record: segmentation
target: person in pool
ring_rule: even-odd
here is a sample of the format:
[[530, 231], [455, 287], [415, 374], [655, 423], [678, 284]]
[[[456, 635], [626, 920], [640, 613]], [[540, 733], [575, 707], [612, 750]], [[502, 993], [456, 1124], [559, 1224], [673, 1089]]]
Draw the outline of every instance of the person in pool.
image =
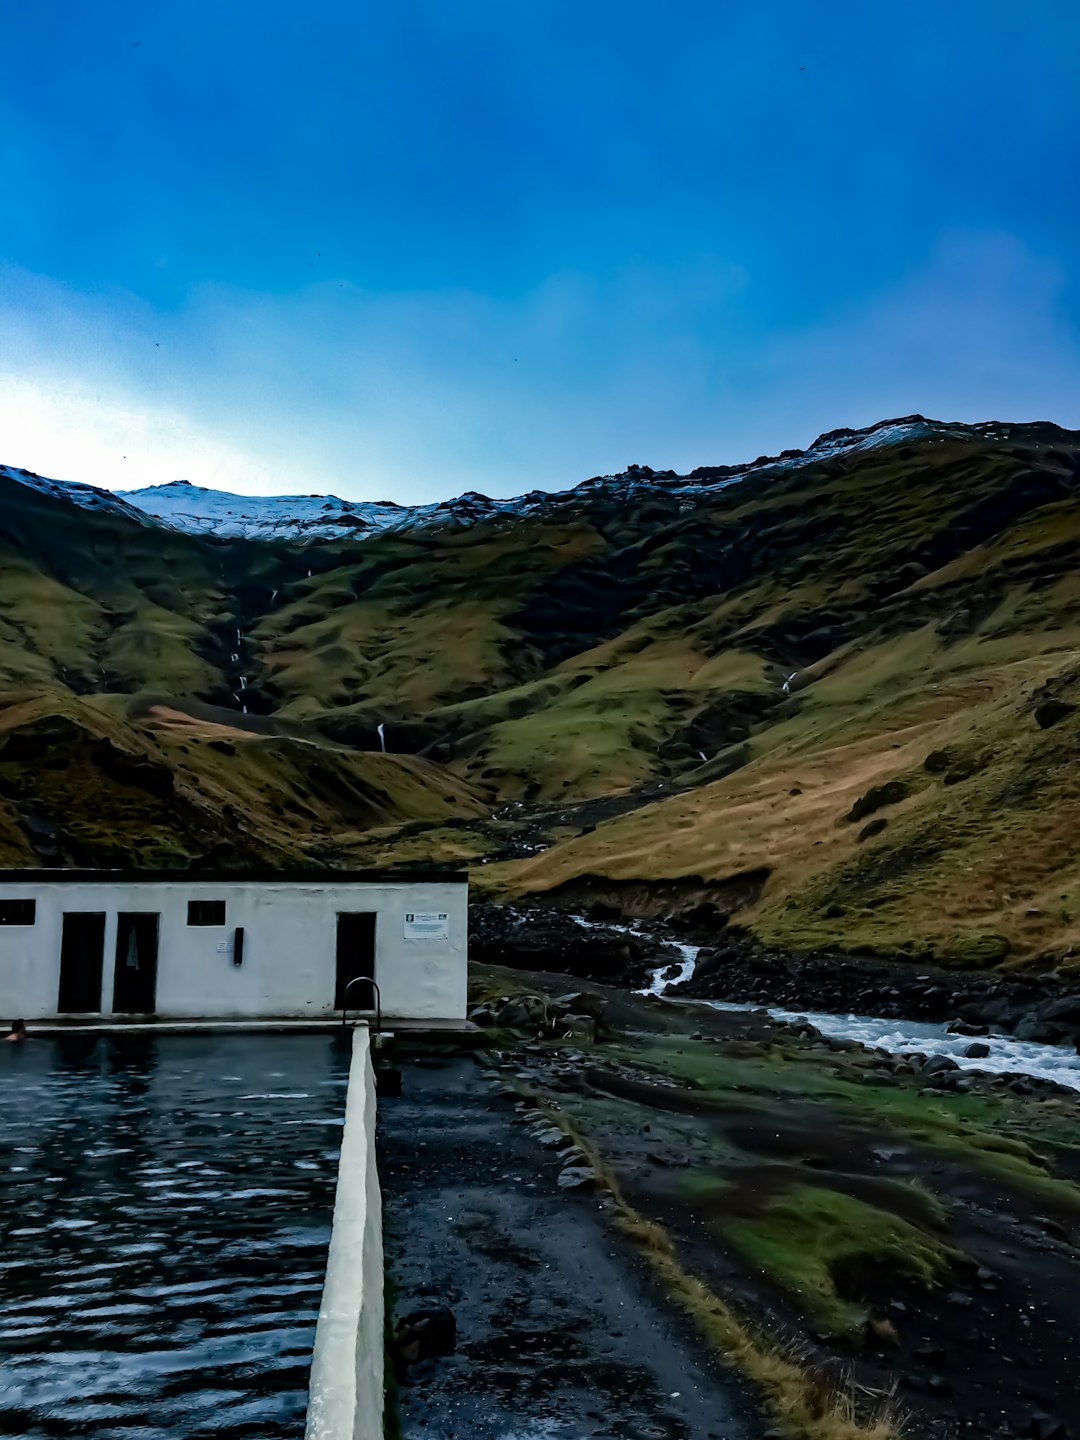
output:
[[21, 1019], [16, 1019], [11, 1022], [10, 1032], [6, 1037], [7, 1042], [21, 1042], [26, 1040], [28, 1036], [25, 1020]]

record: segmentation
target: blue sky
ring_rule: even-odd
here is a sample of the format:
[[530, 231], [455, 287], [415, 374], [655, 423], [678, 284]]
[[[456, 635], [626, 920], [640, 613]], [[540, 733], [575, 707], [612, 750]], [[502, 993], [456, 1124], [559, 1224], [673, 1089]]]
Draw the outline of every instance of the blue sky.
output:
[[378, 6], [349, 0], [0, 0], [0, 461], [119, 488], [178, 478], [240, 491], [331, 491], [351, 497], [429, 500], [472, 488], [496, 495], [559, 487], [636, 462], [681, 469], [807, 444], [819, 431], [915, 411], [951, 419], [1046, 418], [1080, 426], [1080, 106], [1080, 12], [1071, 1], [664, 0], [542, 0], [400, 0]]

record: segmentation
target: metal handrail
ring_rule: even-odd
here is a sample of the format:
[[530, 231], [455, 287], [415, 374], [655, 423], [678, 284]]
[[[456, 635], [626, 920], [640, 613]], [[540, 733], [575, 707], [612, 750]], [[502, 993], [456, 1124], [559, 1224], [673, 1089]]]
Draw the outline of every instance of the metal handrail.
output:
[[345, 1027], [347, 1023], [346, 1014], [347, 1009], [348, 993], [352, 986], [359, 983], [367, 984], [371, 986], [375, 1003], [376, 1022], [375, 1027], [376, 1034], [381, 1033], [381, 993], [378, 985], [373, 977], [359, 976], [349, 981], [344, 988], [342, 1011], [342, 1026]]

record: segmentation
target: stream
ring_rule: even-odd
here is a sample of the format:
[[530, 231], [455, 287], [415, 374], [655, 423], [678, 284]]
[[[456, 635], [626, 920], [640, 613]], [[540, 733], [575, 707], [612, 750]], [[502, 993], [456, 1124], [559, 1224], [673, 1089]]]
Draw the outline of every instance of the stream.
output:
[[[914, 1053], [949, 1056], [961, 1069], [995, 1073], [1023, 1074], [1080, 1090], [1080, 1055], [1068, 1047], [1020, 1040], [1006, 1034], [990, 1034], [978, 1037], [950, 1034], [946, 1023], [789, 1009], [757, 1004], [710, 1000], [701, 1002], [716, 1009], [735, 1012], [764, 1011], [775, 1020], [786, 1022], [804, 1021], [829, 1038], [854, 1040], [870, 1048], [898, 1055]], [[669, 988], [688, 980], [693, 974], [700, 947], [680, 943], [673, 946], [682, 954], [681, 962], [670, 961], [655, 970], [651, 984], [635, 994], [664, 996]], [[964, 1052], [975, 1043], [987, 1045], [989, 1055], [969, 1058]], [[676, 962], [679, 966], [677, 975], [668, 974]]]
[[[670, 961], [656, 970], [649, 985], [632, 993], [641, 995], [653, 995], [662, 996], [669, 987], [683, 983], [693, 976], [700, 947], [682, 943], [673, 942], [673, 948], [680, 952], [681, 962]], [[669, 974], [678, 965], [677, 974]]]

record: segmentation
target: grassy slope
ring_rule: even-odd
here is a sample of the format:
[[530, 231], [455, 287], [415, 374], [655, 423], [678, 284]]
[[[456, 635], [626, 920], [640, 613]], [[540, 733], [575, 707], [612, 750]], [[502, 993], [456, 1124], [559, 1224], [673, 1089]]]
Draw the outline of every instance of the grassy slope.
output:
[[52, 699], [29, 700], [0, 711], [0, 860], [7, 864], [57, 863], [95, 865], [189, 866], [209, 861], [223, 865], [340, 863], [346, 856], [349, 829], [368, 831], [417, 817], [433, 825], [449, 814], [475, 814], [479, 807], [466, 785], [454, 784], [421, 758], [362, 754], [283, 736], [265, 735], [214, 722], [194, 721], [183, 712], [155, 705], [134, 724], [126, 707], [73, 697], [62, 706]]
[[[491, 879], [519, 892], [551, 889], [588, 873], [620, 879], [702, 877], [707, 884], [762, 867], [771, 872], [760, 898], [743, 917], [768, 941], [786, 945], [845, 943], [930, 948], [963, 964], [974, 935], [1023, 955], [1069, 950], [1080, 938], [1080, 779], [1074, 762], [1080, 735], [1076, 715], [1043, 732], [1033, 719], [1034, 695], [1050, 678], [1072, 675], [1080, 653], [1053, 649], [1020, 658], [981, 657], [976, 644], [950, 665], [929, 635], [897, 637], [859, 654], [805, 694], [798, 712], [753, 738], [750, 763], [726, 777], [601, 825], [592, 834], [563, 842], [536, 859], [496, 870]], [[872, 787], [900, 780], [909, 794], [872, 816], [887, 826], [863, 840], [864, 822], [845, 819]], [[928, 772], [926, 758], [945, 751], [946, 770]], [[1073, 696], [1075, 682], [1063, 679], [1054, 689]]]
[[225, 572], [228, 550], [171, 532], [74, 507], [0, 479], [0, 857], [5, 863], [146, 864], [341, 862], [352, 832], [482, 812], [470, 785], [419, 757], [366, 754], [336, 745], [317, 733], [274, 733], [279, 727], [241, 715], [234, 699], [247, 656], [232, 662], [236, 631], [247, 624], [244, 595], [230, 588]]
[[[757, 596], [748, 621], [718, 636], [730, 597], [698, 621], [691, 634], [710, 633], [732, 653], [786, 647], [796, 679], [765, 722], [757, 726], [734, 772], [709, 783], [710, 765], [691, 778], [704, 782], [555, 846], [536, 859], [487, 871], [489, 882], [517, 893], [551, 890], [588, 874], [620, 880], [702, 877], [707, 886], [761, 867], [771, 872], [762, 894], [742, 917], [765, 939], [788, 946], [835, 942], [934, 949], [962, 965], [1010, 950], [1018, 956], [1068, 952], [1077, 940], [1080, 909], [1080, 787], [1074, 762], [1080, 716], [1071, 713], [1046, 731], [1033, 718], [1037, 703], [1048, 694], [1080, 703], [1080, 629], [1075, 620], [1080, 584], [1072, 570], [1080, 524], [1075, 500], [1050, 502], [937, 567], [900, 568], [916, 550], [915, 524], [922, 517], [923, 546], [987, 491], [981, 471], [978, 489], [951, 490], [933, 469], [902, 487], [896, 464], [882, 458], [812, 497], [819, 511], [827, 499], [843, 510], [808, 591], [804, 577], [784, 598], [775, 580]], [[872, 787], [901, 780], [907, 796], [855, 822], [844, 819]], [[867, 603], [893, 565], [902, 584]], [[886, 823], [878, 835], [859, 838], [870, 817]], [[813, 645], [799, 634], [824, 615]]]

